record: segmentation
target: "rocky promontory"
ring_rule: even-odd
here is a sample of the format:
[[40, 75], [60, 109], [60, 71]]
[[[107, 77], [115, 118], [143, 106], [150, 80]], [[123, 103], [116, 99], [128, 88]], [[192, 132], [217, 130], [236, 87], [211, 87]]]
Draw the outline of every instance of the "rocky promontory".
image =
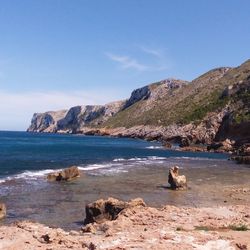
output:
[[[52, 111], [39, 114], [34, 114], [28, 132], [78, 133], [89, 135], [104, 135], [139, 138], [150, 140], [158, 140], [169, 143], [177, 143], [186, 149], [190, 146], [206, 145], [208, 150], [223, 152], [221, 151], [234, 152], [245, 143], [249, 143], [250, 139], [250, 59], [236, 68], [223, 67], [212, 70], [202, 75], [190, 82], [171, 78], [147, 85], [133, 91], [127, 100], [115, 102], [104, 105], [90, 105], [73, 107], [68, 110], [58, 111], [59, 112]], [[230, 148], [224, 145], [230, 140]]]
[[97, 202], [103, 205], [108, 204], [112, 201], [113, 206], [107, 207], [108, 211], [112, 212], [114, 208], [123, 207], [113, 219], [104, 220], [93, 223], [79, 231], [65, 231], [59, 228], [53, 228], [37, 223], [26, 221], [18, 222], [11, 225], [0, 226], [0, 250], [29, 250], [37, 249], [46, 250], [51, 249], [55, 250], [74, 249], [87, 249], [91, 250], [96, 249], [110, 249], [108, 250], [121, 249], [125, 250], [134, 249], [197, 249], [203, 250], [206, 249], [221, 250], [248, 249], [250, 246], [250, 215], [248, 206], [209, 207], [195, 208], [185, 207], [165, 206], [161, 208], [155, 208], [149, 207], [140, 202], [139, 205], [130, 206], [126, 203], [110, 198], [109, 201]]

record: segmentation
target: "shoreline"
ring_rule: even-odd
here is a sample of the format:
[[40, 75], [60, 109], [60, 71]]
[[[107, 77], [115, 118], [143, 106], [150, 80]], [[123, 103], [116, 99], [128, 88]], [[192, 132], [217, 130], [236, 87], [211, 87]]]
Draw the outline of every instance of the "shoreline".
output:
[[25, 221], [17, 222], [11, 225], [5, 226], [0, 226], [0, 249], [10, 250], [24, 249], [22, 250], [39, 249], [107, 249], [111, 250], [118, 249], [179, 249], [198, 249], [203, 250], [207, 249], [220, 250], [247, 249], [250, 245], [250, 221], [249, 206], [245, 205], [239, 205], [237, 206], [225, 206], [194, 208], [188, 207], [165, 206], [161, 208], [155, 208], [146, 206], [130, 207], [119, 213], [117, 219], [100, 223], [96, 223], [88, 224], [83, 230], [77, 231], [65, 231], [59, 228], [52, 228], [35, 222]]

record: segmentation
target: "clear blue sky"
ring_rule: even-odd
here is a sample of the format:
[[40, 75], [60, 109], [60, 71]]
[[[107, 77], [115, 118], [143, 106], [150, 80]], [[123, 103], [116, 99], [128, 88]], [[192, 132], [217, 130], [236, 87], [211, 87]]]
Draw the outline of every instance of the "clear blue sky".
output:
[[220, 66], [237, 66], [250, 57], [250, 1], [246, 0], [195, 0], [183, 1], [151, 0], [53, 0], [0, 0], [0, 129], [23, 130], [28, 126], [33, 112], [59, 109], [81, 104], [99, 104], [128, 97], [132, 90], [145, 84], [170, 77], [190, 80], [211, 69]]

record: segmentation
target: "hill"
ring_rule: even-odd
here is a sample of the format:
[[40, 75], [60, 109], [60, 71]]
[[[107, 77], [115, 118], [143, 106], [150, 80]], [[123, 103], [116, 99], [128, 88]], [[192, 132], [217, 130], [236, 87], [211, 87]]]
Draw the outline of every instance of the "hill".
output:
[[213, 69], [190, 82], [182, 80], [172, 79], [168, 79], [147, 85], [133, 91], [128, 99], [104, 105], [80, 106], [72, 107], [68, 111], [48, 112], [38, 114], [34, 114], [31, 124], [27, 131], [38, 132], [50, 132], [73, 133], [95, 134], [119, 136], [137, 137], [151, 140], [155, 139], [179, 143], [183, 144], [197, 143], [209, 144], [219, 141], [230, 139], [236, 145], [240, 145], [244, 141], [250, 141], [250, 59], [239, 66], [234, 68], [224, 67]]

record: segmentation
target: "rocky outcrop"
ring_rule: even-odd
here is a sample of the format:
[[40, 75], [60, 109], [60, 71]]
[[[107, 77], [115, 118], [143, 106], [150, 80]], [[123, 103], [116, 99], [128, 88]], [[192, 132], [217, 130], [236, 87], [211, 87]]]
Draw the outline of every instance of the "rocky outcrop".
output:
[[57, 122], [64, 117], [67, 111], [68, 110], [63, 110], [59, 111], [51, 111], [43, 113], [35, 113], [32, 118], [31, 124], [27, 131], [32, 132], [56, 132], [57, 128]]
[[[176, 79], [168, 79], [139, 88], [133, 91], [129, 99], [104, 105], [97, 105], [77, 106], [62, 112], [47, 112], [43, 114], [34, 114], [31, 125], [27, 131], [44, 132], [73, 133], [82, 133], [90, 135], [107, 135], [125, 137], [140, 138], [148, 140], [158, 140], [170, 143], [177, 143], [186, 149], [191, 146], [199, 144], [207, 145], [211, 146], [211, 150], [224, 151], [231, 152], [241, 145], [250, 141], [250, 112], [250, 60], [235, 68], [222, 67], [212, 70], [189, 82]], [[230, 145], [224, 145], [227, 140], [236, 142]]]
[[145, 100], [150, 97], [151, 92], [149, 86], [144, 86], [146, 87], [139, 88], [133, 91], [129, 99], [126, 101], [124, 106], [123, 109], [125, 109], [137, 102], [141, 100]]
[[51, 173], [47, 175], [47, 180], [50, 181], [69, 181], [80, 176], [80, 172], [78, 168], [75, 166], [73, 166], [71, 167], [58, 172]]
[[247, 144], [243, 144], [235, 153], [232, 157], [232, 159], [236, 161], [240, 164], [250, 164], [250, 143], [245, 143]]
[[101, 199], [87, 205], [85, 209], [86, 213], [86, 217], [84, 221], [84, 225], [95, 222], [97, 223], [101, 223], [108, 220], [108, 221], [117, 219], [119, 213], [125, 209], [141, 206], [146, 206], [143, 200], [138, 198], [139, 199], [135, 199], [128, 202], [121, 201], [113, 198], [109, 198], [106, 200]]
[[250, 228], [249, 205], [244, 206], [216, 207], [201, 207], [201, 208], [166, 206], [160, 209], [149, 207], [134, 207], [121, 213], [115, 221], [107, 221], [100, 224], [90, 224], [93, 231], [82, 232], [76, 231], [65, 231], [59, 228], [50, 227], [37, 223], [26, 221], [18, 222], [14, 224], [0, 226], [0, 250], [30, 250], [37, 249], [46, 250], [50, 249], [57, 250], [64, 250], [68, 249], [77, 250], [81, 249], [85, 250], [96, 249], [112, 250], [144, 249], [160, 250], [171, 249], [211, 249], [216, 250], [249, 249], [250, 245], [249, 231], [236, 231], [241, 227], [246, 230]]
[[183, 175], [179, 175], [179, 167], [177, 166], [175, 166], [170, 168], [168, 178], [168, 183], [170, 184], [170, 188], [176, 190], [183, 190], [187, 189], [187, 181], [185, 176]]
[[3, 219], [6, 215], [6, 207], [4, 203], [0, 203], [0, 219]]
[[95, 126], [100, 125], [114, 115], [119, 111], [120, 111], [124, 104], [124, 101], [119, 101], [115, 102], [109, 103], [105, 105], [93, 105], [77, 106], [73, 107], [68, 110], [59, 111], [42, 113], [35, 113], [32, 119], [31, 124], [27, 131], [32, 132], [48, 132], [71, 133], [78, 133], [82, 127], [87, 126]]

